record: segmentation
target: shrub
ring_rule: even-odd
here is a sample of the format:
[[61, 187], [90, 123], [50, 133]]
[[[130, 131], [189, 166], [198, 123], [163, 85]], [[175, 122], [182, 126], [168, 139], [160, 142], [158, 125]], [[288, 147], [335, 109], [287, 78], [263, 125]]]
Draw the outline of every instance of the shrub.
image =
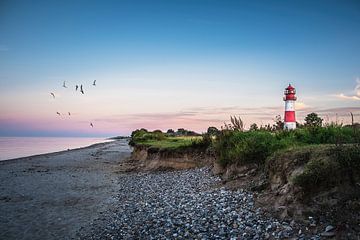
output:
[[254, 123], [250, 125], [249, 131], [255, 131], [259, 129], [256, 123]]
[[214, 136], [217, 136], [219, 134], [219, 130], [215, 127], [209, 127], [207, 130], [207, 134]]
[[327, 153], [327, 155], [323, 155], [319, 157], [313, 158], [306, 164], [303, 173], [294, 177], [293, 182], [302, 188], [306, 193], [310, 193], [320, 189], [328, 189], [337, 185], [347, 183], [354, 185], [360, 178], [360, 147], [357, 145], [348, 145], [346, 146], [339, 146], [331, 148]]
[[131, 135], [131, 139], [129, 143], [129, 144], [133, 146], [139, 143], [149, 140], [161, 140], [165, 139], [165, 134], [160, 131], [149, 132], [143, 129], [139, 129], [141, 130], [135, 130]]
[[203, 134], [201, 138], [197, 138], [193, 140], [192, 139], [191, 147], [195, 149], [201, 149], [205, 150], [212, 145], [212, 138], [210, 134], [206, 133], [204, 134]]
[[[293, 131], [292, 136], [293, 140], [299, 143], [308, 144], [338, 144], [355, 143], [358, 141], [357, 138], [358, 133], [351, 128], [347, 127], [343, 127], [334, 125], [330, 125], [330, 126], [314, 128], [309, 128], [297, 129]], [[287, 134], [283, 133], [283, 137]]]
[[216, 149], [219, 157], [219, 162], [224, 166], [235, 163], [240, 165], [250, 163], [255, 163], [259, 165], [264, 164], [266, 158], [274, 152], [279, 149], [287, 147], [287, 142], [283, 141], [279, 141], [274, 134], [264, 131], [256, 131], [244, 132], [227, 130], [223, 130], [220, 134], [216, 145]]
[[305, 124], [303, 124], [307, 127], [321, 127], [322, 125], [323, 119], [319, 117], [316, 113], [312, 113], [308, 114], [305, 118]]
[[340, 167], [338, 163], [334, 161], [330, 161], [326, 159], [314, 159], [309, 161], [305, 166], [304, 172], [294, 178], [294, 184], [300, 186], [306, 192], [310, 192], [320, 187], [327, 188], [334, 186], [338, 183], [338, 177]]
[[360, 146], [358, 145], [351, 145], [349, 146], [338, 146], [334, 148], [331, 154], [335, 156], [334, 157], [339, 164], [343, 172], [344, 176], [347, 176], [349, 181], [351, 184], [355, 184], [355, 183], [360, 176]]

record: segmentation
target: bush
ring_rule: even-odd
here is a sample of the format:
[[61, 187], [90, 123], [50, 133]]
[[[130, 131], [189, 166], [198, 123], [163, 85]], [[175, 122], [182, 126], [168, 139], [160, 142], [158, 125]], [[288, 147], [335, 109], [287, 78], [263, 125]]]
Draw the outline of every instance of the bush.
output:
[[192, 140], [192, 142], [191, 147], [195, 149], [203, 149], [205, 150], [212, 145], [212, 139], [211, 134], [206, 133], [204, 134], [203, 134], [201, 138], [199, 138]]
[[216, 145], [216, 149], [219, 157], [219, 162], [224, 166], [235, 163], [240, 165], [250, 163], [255, 163], [259, 165], [264, 164], [266, 158], [279, 149], [285, 148], [289, 144], [285, 141], [279, 141], [274, 134], [264, 131], [256, 131], [244, 132], [227, 130], [223, 130], [218, 137], [218, 141]]
[[314, 128], [321, 127], [322, 125], [323, 119], [319, 117], [316, 113], [311, 113], [307, 115], [304, 120], [305, 120], [305, 124], [303, 124], [307, 127], [313, 128], [316, 127]]
[[326, 159], [314, 159], [310, 161], [305, 165], [304, 172], [294, 178], [294, 184], [300, 186], [306, 192], [310, 192], [322, 186], [322, 188], [328, 188], [337, 185], [339, 180], [338, 176], [340, 167], [338, 163], [334, 161], [330, 161]]
[[215, 147], [220, 163], [224, 166], [235, 163], [239, 164], [252, 163], [263, 164], [267, 157], [277, 150], [293, 146], [313, 144], [333, 144], [337, 145], [346, 144], [351, 144], [359, 142], [359, 133], [352, 128], [333, 125], [325, 127], [317, 127], [297, 129], [293, 131], [277, 131], [275, 134], [265, 130], [261, 130], [244, 132], [236, 130], [227, 129], [223, 130], [219, 133]]
[[132, 132], [131, 137], [129, 144], [133, 146], [139, 143], [149, 140], [161, 140], [165, 139], [165, 134], [158, 130], [153, 132], [148, 132], [148, 131], [144, 129], [139, 129], [141, 130], [136, 130]]
[[358, 145], [352, 145], [348, 146], [337, 146], [337, 147], [333, 149], [332, 153], [331, 153], [339, 164], [345, 175], [343, 176], [347, 176], [350, 183], [354, 185], [356, 181], [360, 180], [360, 146]]
[[348, 183], [353, 186], [360, 178], [360, 147], [357, 145], [349, 145], [347, 146], [338, 146], [331, 149], [326, 156], [325, 154], [320, 158], [312, 158], [305, 166], [304, 171], [293, 179], [294, 184], [299, 186], [307, 193], [322, 189], [328, 189], [341, 184]]
[[357, 137], [358, 133], [351, 128], [347, 127], [343, 127], [334, 125], [331, 125], [326, 127], [310, 128], [297, 129], [291, 134], [294, 141], [305, 144], [339, 144], [354, 143], [358, 142]]

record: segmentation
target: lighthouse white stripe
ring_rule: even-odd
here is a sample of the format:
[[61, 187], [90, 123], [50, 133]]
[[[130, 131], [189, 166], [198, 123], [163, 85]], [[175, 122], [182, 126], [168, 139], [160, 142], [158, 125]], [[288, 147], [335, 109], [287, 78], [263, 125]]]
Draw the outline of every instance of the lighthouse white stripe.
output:
[[285, 111], [295, 111], [294, 102], [295, 101], [289, 100], [285, 102]]
[[296, 129], [296, 123], [294, 122], [285, 122], [284, 127], [284, 129], [289, 129], [287, 130]]

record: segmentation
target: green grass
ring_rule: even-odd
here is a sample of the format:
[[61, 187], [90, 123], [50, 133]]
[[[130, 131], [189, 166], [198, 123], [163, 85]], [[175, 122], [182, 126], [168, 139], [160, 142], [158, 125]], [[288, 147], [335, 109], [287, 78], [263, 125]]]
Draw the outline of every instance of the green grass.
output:
[[325, 127], [309, 128], [297, 129], [293, 131], [284, 131], [272, 132], [261, 130], [244, 132], [233, 130], [224, 130], [220, 132], [216, 141], [215, 142], [215, 148], [218, 155], [219, 163], [225, 166], [233, 164], [241, 165], [249, 163], [255, 163], [259, 165], [263, 165], [267, 157], [271, 156], [275, 152], [282, 149], [287, 149], [296, 146], [300, 146], [326, 144], [333, 144], [337, 145], [358, 143], [360, 138], [359, 132], [349, 127], [333, 126], [329, 126]]
[[141, 129], [133, 132], [129, 144], [133, 146], [145, 146], [150, 148], [154, 150], [155, 149], [179, 150], [188, 148], [199, 149], [206, 149], [210, 145], [212, 141], [210, 137], [204, 136], [206, 137], [200, 136], [177, 136], [175, 137], [169, 136], [158, 130], [151, 132], [145, 129]]
[[272, 133], [264, 131], [251, 131], [245, 132], [237, 131], [227, 130], [221, 132], [215, 144], [215, 148], [218, 154], [219, 162], [224, 167], [228, 165], [233, 164], [241, 165], [249, 163], [255, 163], [259, 165], [263, 165], [267, 157], [268, 157], [276, 151], [280, 149], [284, 149], [292, 144], [290, 141], [286, 141], [286, 139], [279, 139]]
[[202, 139], [201, 135], [200, 137], [164, 137], [166, 138], [159, 140], [155, 140], [151, 139], [149, 140], [139, 141], [135, 144], [139, 145], [162, 149], [177, 149], [191, 146], [196, 142]]

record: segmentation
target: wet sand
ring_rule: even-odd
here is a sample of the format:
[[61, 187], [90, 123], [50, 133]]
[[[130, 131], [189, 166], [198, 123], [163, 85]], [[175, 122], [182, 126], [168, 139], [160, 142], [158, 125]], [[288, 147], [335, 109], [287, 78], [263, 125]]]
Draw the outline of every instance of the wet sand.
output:
[[119, 190], [119, 175], [118, 171], [119, 165], [123, 160], [130, 156], [131, 151], [125, 139], [112, 142], [97, 144], [89, 147], [67, 151], [36, 156], [0, 162], [0, 239], [69, 239], [76, 238], [76, 234], [80, 228], [89, 224], [112, 206], [114, 201], [113, 197]]

